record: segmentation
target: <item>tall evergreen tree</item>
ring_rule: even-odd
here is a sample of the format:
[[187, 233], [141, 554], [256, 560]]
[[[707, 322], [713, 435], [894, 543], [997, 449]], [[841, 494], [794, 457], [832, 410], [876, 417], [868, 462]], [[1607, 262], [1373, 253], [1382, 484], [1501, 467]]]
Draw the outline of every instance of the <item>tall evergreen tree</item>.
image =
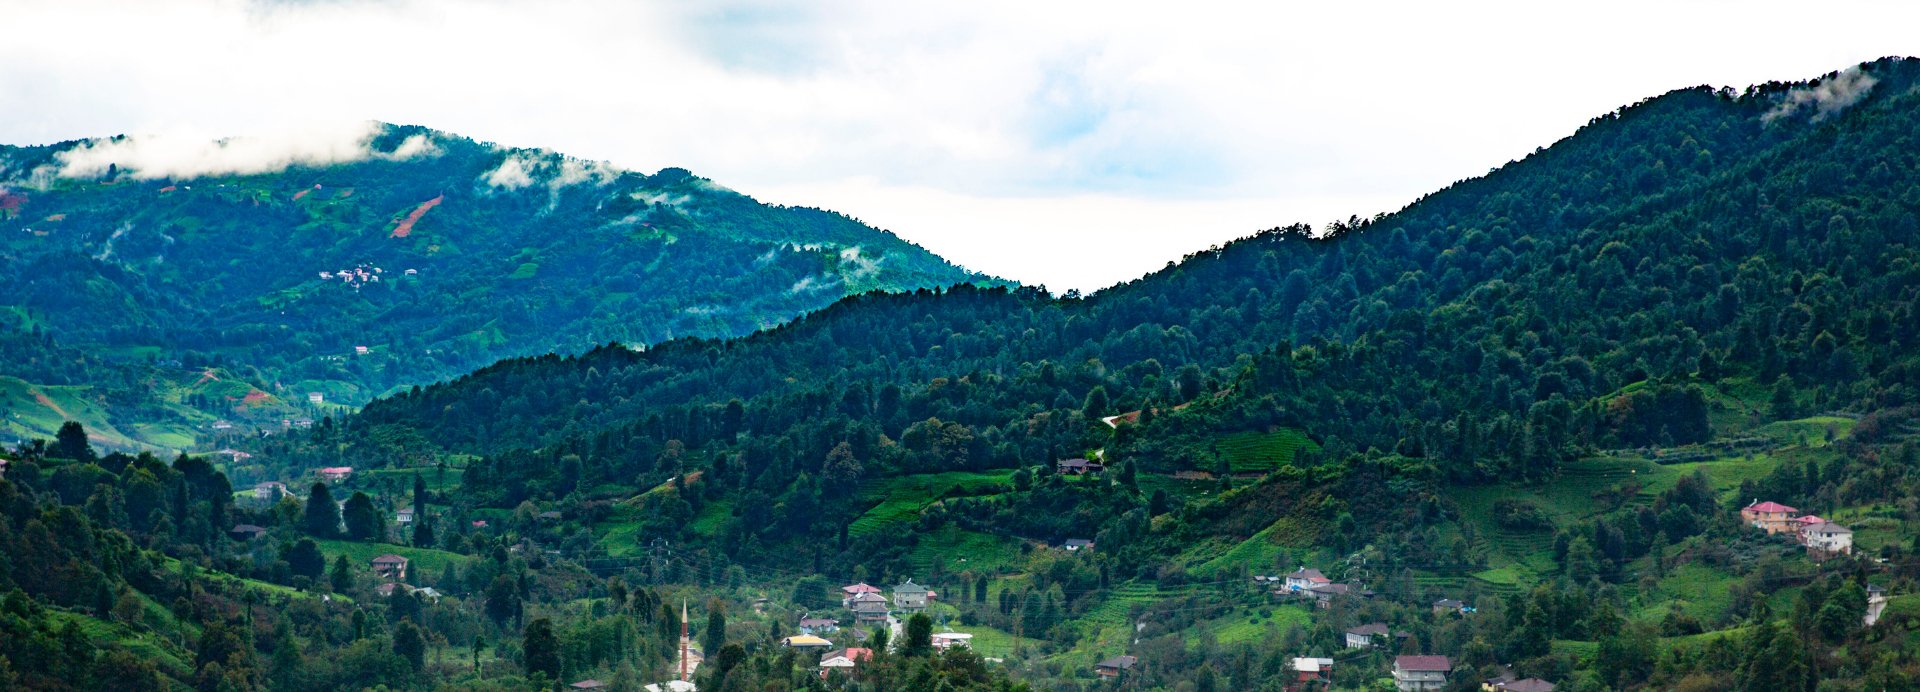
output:
[[305, 507], [305, 531], [316, 538], [334, 538], [340, 535], [341, 516], [339, 507], [333, 498], [329, 486], [323, 482], [315, 482], [311, 488]]

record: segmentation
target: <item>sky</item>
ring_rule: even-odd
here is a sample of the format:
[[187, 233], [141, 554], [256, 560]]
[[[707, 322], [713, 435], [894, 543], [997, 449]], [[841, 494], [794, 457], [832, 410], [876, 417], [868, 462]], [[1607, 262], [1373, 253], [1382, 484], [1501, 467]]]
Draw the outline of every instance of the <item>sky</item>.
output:
[[1595, 116], [1672, 89], [1806, 79], [1887, 55], [1920, 55], [1920, 2], [1630, 2], [1446, 2], [1247, 3], [763, 1], [227, 0], [0, 0], [8, 30], [0, 54], [0, 143], [31, 144], [118, 134], [163, 137], [178, 144], [239, 135], [290, 149], [289, 161], [368, 120], [421, 125], [510, 146], [541, 147], [644, 172], [679, 166], [766, 202], [830, 208], [894, 232], [971, 269], [1053, 289], [1089, 291], [1138, 277], [1190, 253], [1273, 227], [1390, 212], [1429, 192], [1505, 164], [1568, 135]]

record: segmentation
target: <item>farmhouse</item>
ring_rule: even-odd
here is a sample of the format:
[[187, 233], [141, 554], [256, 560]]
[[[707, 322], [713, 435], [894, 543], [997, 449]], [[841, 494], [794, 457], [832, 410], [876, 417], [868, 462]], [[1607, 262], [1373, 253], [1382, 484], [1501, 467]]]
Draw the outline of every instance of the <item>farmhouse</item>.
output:
[[1302, 567], [1286, 576], [1284, 586], [1288, 591], [1297, 591], [1309, 589], [1315, 586], [1330, 584], [1331, 580], [1318, 570]]
[[1104, 465], [1098, 462], [1080, 458], [1057, 461], [1056, 466], [1056, 472], [1062, 475], [1083, 475], [1091, 473], [1098, 473], [1104, 471]]
[[1347, 648], [1368, 648], [1383, 645], [1389, 632], [1388, 626], [1383, 623], [1370, 623], [1345, 630], [1345, 643]]
[[384, 554], [373, 558], [370, 562], [371, 569], [378, 576], [392, 580], [402, 580], [406, 578], [409, 560], [402, 556], [391, 554]]
[[1415, 655], [1395, 657], [1392, 675], [1397, 689], [1404, 691], [1421, 690], [1439, 690], [1447, 685], [1447, 676], [1451, 671], [1451, 662], [1446, 656]]
[[1756, 500], [1741, 510], [1741, 520], [1770, 534], [1791, 533], [1798, 528], [1792, 521], [1798, 514], [1797, 509], [1771, 501], [1763, 502]]
[[1118, 678], [1137, 663], [1137, 658], [1129, 655], [1121, 655], [1097, 663], [1095, 667], [1095, 673], [1101, 677]]
[[929, 592], [924, 586], [913, 583], [911, 579], [907, 579], [904, 583], [893, 588], [893, 605], [902, 612], [911, 613], [923, 612], [927, 606]]
[[312, 405], [319, 405], [324, 403], [325, 397], [323, 393], [319, 392], [310, 392], [306, 394], [309, 401]]
[[1801, 536], [1808, 549], [1809, 554], [1818, 559], [1822, 559], [1842, 555], [1851, 555], [1854, 534], [1850, 528], [1836, 523], [1824, 522], [1807, 526], [1801, 530]]
[[321, 479], [329, 481], [338, 481], [343, 480], [353, 473], [353, 467], [325, 467], [318, 470], [317, 473]]
[[1094, 547], [1094, 542], [1088, 539], [1072, 538], [1074, 539], [1068, 539], [1061, 545], [1064, 549], [1070, 552], [1074, 552], [1083, 548], [1090, 549]]
[[1464, 602], [1454, 599], [1444, 598], [1435, 601], [1432, 605], [1433, 613], [1442, 615], [1453, 613], [1465, 612], [1467, 608]]
[[610, 687], [608, 683], [595, 679], [587, 679], [572, 683], [570, 687], [574, 689], [584, 690], [595, 689], [604, 689]]
[[954, 647], [969, 648], [973, 634], [961, 632], [945, 632], [941, 633], [933, 633], [930, 638], [932, 646], [939, 651]]
[[1329, 608], [1333, 599], [1346, 597], [1355, 593], [1350, 585], [1339, 583], [1330, 583], [1312, 587], [1300, 593], [1314, 600], [1318, 608]]
[[1482, 684], [1482, 690], [1489, 692], [1552, 692], [1557, 688], [1554, 684], [1538, 678], [1523, 678], [1525, 679], [1511, 680], [1489, 681]]
[[276, 481], [257, 483], [252, 490], [255, 499], [272, 502], [290, 494], [286, 485]]
[[396, 511], [395, 518], [396, 523], [402, 525], [407, 525], [413, 523], [415, 516], [415, 510], [411, 507], [402, 507]]

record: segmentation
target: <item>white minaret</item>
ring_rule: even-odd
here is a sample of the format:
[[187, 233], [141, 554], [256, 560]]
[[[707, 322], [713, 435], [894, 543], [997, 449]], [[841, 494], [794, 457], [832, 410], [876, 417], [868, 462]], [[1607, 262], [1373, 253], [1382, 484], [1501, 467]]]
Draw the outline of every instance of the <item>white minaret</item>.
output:
[[683, 598], [682, 623], [682, 634], [680, 642], [680, 680], [684, 682], [690, 682], [690, 679], [687, 666], [689, 657], [688, 615], [686, 602]]

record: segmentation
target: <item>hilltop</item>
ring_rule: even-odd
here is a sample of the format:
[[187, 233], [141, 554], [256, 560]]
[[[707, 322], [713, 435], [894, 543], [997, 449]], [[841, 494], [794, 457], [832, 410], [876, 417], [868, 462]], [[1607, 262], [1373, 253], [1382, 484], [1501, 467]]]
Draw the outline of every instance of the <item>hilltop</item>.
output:
[[[16, 358], [0, 364], [0, 370], [49, 386], [53, 377], [94, 383], [177, 379], [221, 368], [277, 404], [259, 416], [245, 394], [178, 393], [171, 387], [91, 392], [119, 430], [164, 429], [164, 435], [129, 432], [115, 446], [134, 441], [180, 450], [208, 437], [212, 419], [264, 424], [337, 414], [396, 388], [433, 382], [511, 356], [576, 351], [612, 341], [642, 345], [688, 336], [733, 337], [778, 324], [852, 294], [938, 287], [990, 279], [963, 270], [888, 232], [823, 209], [769, 206], [679, 168], [646, 175], [543, 150], [508, 148], [419, 127], [376, 125], [338, 142], [296, 142], [292, 153], [261, 152], [270, 144], [240, 140], [193, 144], [187, 156], [173, 151], [180, 143], [123, 137], [0, 149], [0, 314], [0, 326], [12, 333], [77, 349], [96, 361], [87, 376], [49, 375], [45, 366]], [[30, 404], [15, 403], [4, 427], [17, 435], [49, 435]]]

